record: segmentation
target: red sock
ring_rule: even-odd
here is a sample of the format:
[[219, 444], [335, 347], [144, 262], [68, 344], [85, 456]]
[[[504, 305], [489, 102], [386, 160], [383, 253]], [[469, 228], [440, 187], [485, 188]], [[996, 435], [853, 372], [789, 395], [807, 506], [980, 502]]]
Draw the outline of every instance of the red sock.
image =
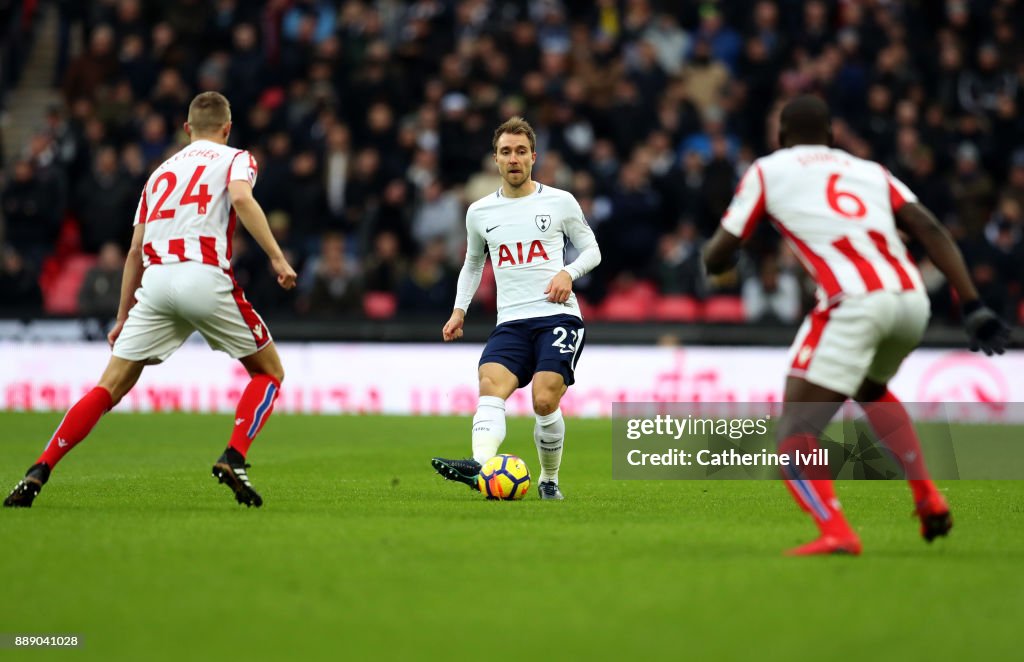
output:
[[229, 443], [230, 447], [235, 449], [244, 457], [247, 453], [253, 440], [262, 428], [273, 409], [274, 403], [279, 393], [280, 382], [271, 376], [264, 374], [257, 374], [251, 380], [240, 398], [236, 409], [235, 424]]
[[916, 502], [931, 494], [935, 489], [925, 464], [918, 436], [903, 404], [891, 392], [887, 391], [884, 395], [874, 402], [861, 404], [880, 442], [894, 454], [903, 468]]
[[111, 394], [104, 388], [96, 386], [70, 408], [36, 463], [45, 463], [52, 469], [73, 448], [88, 435], [103, 414], [113, 407]]
[[[834, 492], [833, 482], [827, 467], [796, 467], [792, 465], [784, 468], [785, 483], [791, 494], [803, 510], [812, 516], [822, 534], [845, 535], [853, 533], [841, 510], [841, 506]], [[792, 458], [797, 450], [805, 454], [820, 447], [815, 437], [808, 434], [796, 434], [785, 439], [779, 446], [779, 455], [787, 455]]]

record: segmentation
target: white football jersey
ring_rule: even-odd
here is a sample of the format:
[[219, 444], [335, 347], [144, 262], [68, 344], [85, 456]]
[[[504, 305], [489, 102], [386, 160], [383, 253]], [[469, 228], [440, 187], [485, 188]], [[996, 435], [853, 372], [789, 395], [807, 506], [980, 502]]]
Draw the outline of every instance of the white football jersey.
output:
[[143, 261], [145, 266], [190, 261], [195, 261], [229, 270], [236, 213], [231, 205], [227, 187], [229, 181], [240, 180], [255, 185], [258, 165], [249, 152], [205, 140], [196, 140], [162, 163], [149, 177], [139, 203], [134, 224], [144, 224], [143, 245]]
[[738, 237], [747, 238], [762, 218], [768, 218], [779, 231], [817, 283], [819, 306], [825, 307], [847, 296], [882, 290], [889, 291], [924, 290], [921, 277], [897, 231], [894, 214], [902, 205], [917, 201], [916, 196], [880, 164], [855, 157], [845, 151], [824, 146], [805, 145], [779, 150], [754, 162], [744, 175], [722, 220], [722, 228]]
[[[496, 280], [498, 324], [513, 320], [567, 314], [582, 318], [575, 294], [571, 294], [565, 303], [548, 302], [545, 290], [553, 277], [565, 268], [574, 280], [591, 269], [600, 259], [596, 240], [577, 201], [566, 191], [536, 183], [536, 192], [524, 197], [508, 198], [498, 191], [471, 204], [466, 214], [467, 234], [466, 266], [479, 264], [482, 270], [484, 252], [489, 252]], [[581, 253], [576, 270], [564, 264], [564, 250], [567, 237]], [[455, 308], [467, 310], [476, 287], [465, 288], [461, 278]]]

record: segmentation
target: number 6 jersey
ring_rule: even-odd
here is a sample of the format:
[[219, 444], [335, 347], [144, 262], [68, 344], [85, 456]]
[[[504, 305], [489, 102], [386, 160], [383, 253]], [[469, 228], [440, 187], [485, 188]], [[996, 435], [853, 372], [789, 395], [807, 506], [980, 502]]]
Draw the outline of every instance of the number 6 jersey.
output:
[[917, 201], [916, 196], [902, 183], [879, 164], [858, 158], [842, 150], [821, 146], [804, 145], [780, 150], [759, 159], [744, 174], [733, 199], [722, 220], [722, 228], [738, 237], [746, 239], [762, 219], [767, 217], [783, 236], [817, 284], [819, 307], [826, 307], [847, 296], [882, 290], [889, 291], [924, 290], [921, 278], [897, 232], [894, 214], [902, 205]]
[[230, 181], [239, 180], [255, 185], [258, 166], [249, 152], [203, 140], [197, 140], [166, 160], [149, 177], [139, 203], [134, 224], [144, 224], [143, 247], [143, 262], [145, 266], [191, 261], [217, 266], [226, 271], [230, 269], [231, 242], [236, 222], [236, 214], [230, 202], [227, 186]]

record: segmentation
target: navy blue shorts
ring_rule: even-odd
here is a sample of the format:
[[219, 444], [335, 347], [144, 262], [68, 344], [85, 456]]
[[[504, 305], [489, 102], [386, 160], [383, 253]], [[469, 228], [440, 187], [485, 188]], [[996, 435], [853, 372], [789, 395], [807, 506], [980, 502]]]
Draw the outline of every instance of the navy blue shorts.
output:
[[574, 384], [574, 371], [584, 344], [584, 327], [581, 319], [572, 315], [561, 314], [550, 316], [510, 321], [497, 326], [490, 335], [480, 360], [479, 365], [492, 362], [505, 366], [517, 377], [519, 387], [523, 387], [531, 381], [535, 371], [549, 371], [561, 374], [567, 386]]

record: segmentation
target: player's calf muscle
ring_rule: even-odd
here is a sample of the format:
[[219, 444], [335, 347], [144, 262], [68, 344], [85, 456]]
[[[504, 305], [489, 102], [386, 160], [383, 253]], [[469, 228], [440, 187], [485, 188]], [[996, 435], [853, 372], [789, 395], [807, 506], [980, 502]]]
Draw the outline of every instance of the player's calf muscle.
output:
[[249, 373], [251, 377], [261, 374], [269, 375], [280, 383], [284, 380], [284, 369], [275, 345], [272, 341], [266, 347], [252, 355], [242, 358], [241, 362]]
[[97, 385], [107, 390], [111, 397], [113, 407], [117, 405], [120, 401], [134, 386], [141, 375], [143, 367], [141, 363], [115, 357], [111, 357], [107, 367]]

